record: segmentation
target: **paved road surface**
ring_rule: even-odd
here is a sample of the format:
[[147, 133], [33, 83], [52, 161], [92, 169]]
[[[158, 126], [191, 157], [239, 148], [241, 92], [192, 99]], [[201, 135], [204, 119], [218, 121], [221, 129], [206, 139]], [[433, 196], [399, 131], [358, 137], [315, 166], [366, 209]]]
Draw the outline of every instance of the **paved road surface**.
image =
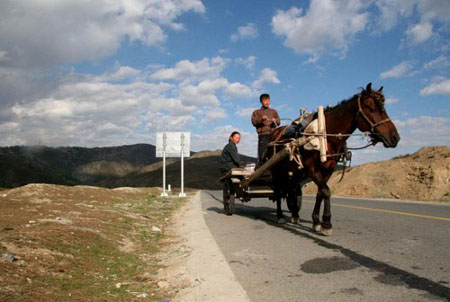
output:
[[[332, 198], [332, 210], [333, 236], [325, 237], [312, 232], [311, 216], [314, 198], [306, 195], [300, 215], [301, 224], [276, 224], [275, 204], [266, 199], [254, 199], [245, 205], [238, 200], [234, 216], [224, 216], [220, 191], [201, 191], [202, 208], [206, 222], [232, 270], [252, 301], [450, 301], [450, 205], [336, 198]], [[284, 206], [285, 215], [289, 214]]]

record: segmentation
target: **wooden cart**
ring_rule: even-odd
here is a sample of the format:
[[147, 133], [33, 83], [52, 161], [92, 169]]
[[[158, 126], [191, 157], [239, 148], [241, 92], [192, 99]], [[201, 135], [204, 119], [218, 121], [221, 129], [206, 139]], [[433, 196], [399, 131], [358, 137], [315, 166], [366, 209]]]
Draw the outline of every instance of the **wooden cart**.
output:
[[[274, 194], [271, 175], [270, 168], [289, 155], [289, 149], [285, 148], [270, 159], [265, 164], [255, 171], [246, 170], [245, 168], [234, 168], [220, 179], [223, 183], [223, 201], [225, 213], [228, 215], [232, 215], [234, 213], [236, 197], [243, 202], [247, 202], [254, 198], [268, 198], [272, 200], [274, 199]], [[302, 201], [301, 185], [297, 190], [297, 205], [300, 210]]]

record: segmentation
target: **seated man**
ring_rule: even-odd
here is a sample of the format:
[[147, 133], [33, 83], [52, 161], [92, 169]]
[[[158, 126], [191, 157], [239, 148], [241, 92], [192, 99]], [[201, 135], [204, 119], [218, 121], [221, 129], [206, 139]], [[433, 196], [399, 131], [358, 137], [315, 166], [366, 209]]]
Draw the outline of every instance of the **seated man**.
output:
[[228, 173], [231, 169], [240, 166], [240, 158], [238, 153], [237, 146], [236, 146], [240, 141], [241, 136], [239, 132], [235, 131], [230, 135], [228, 144], [224, 147], [220, 156], [220, 172], [224, 175]]

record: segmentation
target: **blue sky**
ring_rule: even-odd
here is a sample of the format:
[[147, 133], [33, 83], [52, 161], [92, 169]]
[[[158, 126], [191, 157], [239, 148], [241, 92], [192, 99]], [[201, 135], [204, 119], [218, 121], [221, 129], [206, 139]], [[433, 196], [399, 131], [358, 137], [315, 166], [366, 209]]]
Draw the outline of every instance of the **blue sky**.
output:
[[[383, 86], [387, 102], [386, 109], [403, 139], [395, 150], [378, 146], [354, 153], [355, 163], [387, 159], [397, 155], [414, 152], [424, 145], [450, 145], [450, 34], [450, 2], [446, 0], [300, 1], [225, 1], [175, 0], [45, 1], [7, 0], [0, 3], [0, 145], [108, 146], [138, 143], [154, 143], [157, 131], [190, 131], [192, 151], [222, 149], [231, 131], [238, 130], [243, 134], [239, 152], [255, 156], [257, 136], [250, 122], [251, 111], [259, 107], [258, 96], [265, 91], [271, 95], [272, 103], [282, 118], [295, 119], [301, 106], [313, 111], [319, 105], [333, 105], [350, 97], [371, 82], [375, 88]], [[350, 139], [351, 146], [365, 145], [360, 139]]]

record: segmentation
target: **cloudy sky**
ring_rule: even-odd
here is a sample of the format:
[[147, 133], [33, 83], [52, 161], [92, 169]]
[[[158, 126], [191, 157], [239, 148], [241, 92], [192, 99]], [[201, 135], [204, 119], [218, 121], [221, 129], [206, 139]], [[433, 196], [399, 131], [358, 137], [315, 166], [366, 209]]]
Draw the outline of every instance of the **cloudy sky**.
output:
[[[2, 0], [0, 7], [0, 145], [109, 146], [139, 143], [154, 143], [157, 131], [190, 131], [192, 151], [221, 149], [232, 130], [240, 130], [243, 142], [238, 146], [241, 153], [255, 156], [257, 136], [250, 122], [250, 115], [259, 105], [258, 96], [265, 91], [271, 95], [272, 103], [286, 123], [297, 117], [299, 107], [315, 110], [318, 105], [332, 105], [350, 97], [369, 82], [376, 88], [383, 86], [387, 101], [387, 111], [396, 124], [402, 138], [398, 148], [388, 150], [378, 146], [354, 154], [355, 163], [386, 159], [401, 154], [410, 153], [425, 145], [450, 145], [450, 2], [446, 0], [352, 0], [344, 1], [322, 0], [303, 1], [173, 0], [68, 0], [62, 1], [40, 0]], [[351, 139], [352, 146], [365, 145], [361, 139]]]

